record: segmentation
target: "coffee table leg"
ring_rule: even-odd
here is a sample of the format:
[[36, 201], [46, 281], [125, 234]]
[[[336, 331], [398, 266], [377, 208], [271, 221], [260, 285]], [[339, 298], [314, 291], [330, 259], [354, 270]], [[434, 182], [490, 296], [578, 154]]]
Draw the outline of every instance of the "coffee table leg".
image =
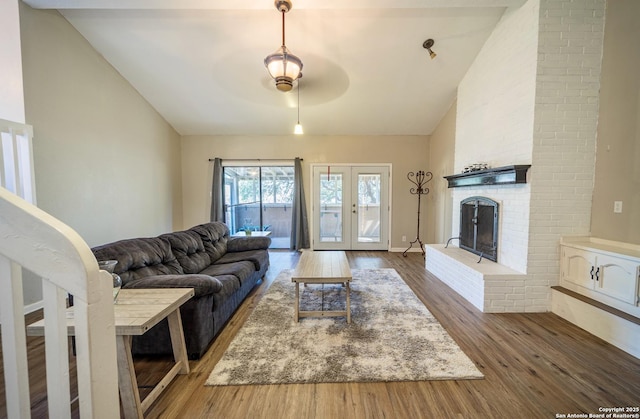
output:
[[132, 356], [131, 349], [131, 336], [117, 336], [117, 350], [118, 372], [119, 392], [125, 418], [143, 418], [143, 414]]
[[351, 322], [350, 302], [350, 283], [346, 281], [346, 305], [347, 323], [350, 324]]
[[296, 282], [295, 293], [295, 318], [296, 322], [299, 322], [299, 282]]

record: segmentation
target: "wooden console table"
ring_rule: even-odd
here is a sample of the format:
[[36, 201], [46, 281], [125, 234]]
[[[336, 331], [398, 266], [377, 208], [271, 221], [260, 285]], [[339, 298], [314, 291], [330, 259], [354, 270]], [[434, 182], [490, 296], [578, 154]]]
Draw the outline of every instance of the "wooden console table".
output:
[[[114, 307], [117, 349], [118, 376], [120, 397], [125, 418], [143, 418], [143, 414], [173, 379], [178, 374], [189, 374], [189, 366], [179, 308], [194, 295], [194, 290], [190, 288], [166, 288], [164, 289], [122, 289], [117, 298], [117, 302]], [[165, 318], [168, 320], [174, 356], [175, 364], [155, 388], [141, 402], [135, 373], [131, 350], [132, 336], [143, 334]], [[27, 326], [27, 334], [31, 336], [44, 336], [44, 319]], [[69, 336], [75, 336], [73, 306], [67, 309], [67, 327]]]

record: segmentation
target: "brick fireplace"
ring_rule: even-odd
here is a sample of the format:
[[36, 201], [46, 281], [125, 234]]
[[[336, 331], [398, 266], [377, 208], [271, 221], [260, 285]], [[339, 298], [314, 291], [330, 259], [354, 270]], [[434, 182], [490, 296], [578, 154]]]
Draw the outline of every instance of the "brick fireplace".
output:
[[[435, 244], [426, 246], [426, 268], [444, 282], [484, 312], [522, 312], [533, 303], [525, 298], [526, 279], [530, 185], [526, 181], [526, 173], [530, 165], [523, 166], [507, 166], [471, 174], [446, 176], [452, 186], [454, 209], [461, 215], [453, 218], [453, 237], [466, 237], [470, 228], [463, 225], [466, 211], [471, 217], [471, 222], [477, 237], [477, 227], [472, 220], [478, 216], [478, 202], [482, 203], [481, 211], [490, 218], [491, 223], [485, 227], [491, 236], [488, 245], [476, 247], [476, 252], [466, 251], [465, 239], [453, 240], [450, 245]], [[506, 170], [513, 174], [512, 178], [499, 180], [489, 175], [498, 171], [503, 177]], [[457, 187], [450, 178], [464, 178], [464, 185]], [[478, 256], [483, 250], [493, 257]], [[516, 178], [516, 167], [520, 173]], [[469, 209], [463, 207], [471, 203]]]
[[[559, 242], [562, 235], [589, 235], [593, 187], [605, 10], [606, 2], [602, 0], [588, 1], [528, 0], [521, 6], [507, 9], [458, 87], [456, 106], [452, 172], [460, 173], [471, 164], [485, 162], [493, 166], [514, 163], [532, 163], [526, 184], [500, 185], [475, 185], [450, 189], [451, 236], [459, 235], [459, 203], [471, 195], [488, 197], [500, 203], [497, 262], [484, 260], [477, 265], [477, 256], [452, 246], [447, 249], [441, 244], [427, 246], [427, 268], [483, 311], [504, 312], [542, 312], [551, 310], [551, 286], [559, 284]], [[572, 49], [574, 42], [585, 46]]]

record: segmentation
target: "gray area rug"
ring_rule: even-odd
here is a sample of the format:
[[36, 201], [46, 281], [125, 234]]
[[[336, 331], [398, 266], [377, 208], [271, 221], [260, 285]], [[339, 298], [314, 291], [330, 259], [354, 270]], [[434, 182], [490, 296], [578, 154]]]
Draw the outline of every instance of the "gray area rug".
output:
[[[229, 385], [341, 382], [406, 381], [465, 379], [484, 378], [480, 372], [400, 277], [394, 269], [354, 269], [351, 294], [352, 323], [347, 325], [345, 317], [303, 318], [297, 323], [294, 319], [295, 285], [291, 281], [291, 270], [282, 270], [210, 374], [205, 385]], [[326, 284], [301, 287], [301, 310], [345, 309], [345, 289], [341, 285]]]

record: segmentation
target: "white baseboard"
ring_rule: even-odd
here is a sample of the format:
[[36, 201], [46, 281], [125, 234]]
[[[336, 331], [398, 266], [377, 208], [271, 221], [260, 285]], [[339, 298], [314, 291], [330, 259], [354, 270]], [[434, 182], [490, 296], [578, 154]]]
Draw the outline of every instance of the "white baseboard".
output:
[[24, 306], [24, 313], [25, 315], [36, 311], [43, 308], [43, 300], [41, 300], [34, 303], [27, 305]]

